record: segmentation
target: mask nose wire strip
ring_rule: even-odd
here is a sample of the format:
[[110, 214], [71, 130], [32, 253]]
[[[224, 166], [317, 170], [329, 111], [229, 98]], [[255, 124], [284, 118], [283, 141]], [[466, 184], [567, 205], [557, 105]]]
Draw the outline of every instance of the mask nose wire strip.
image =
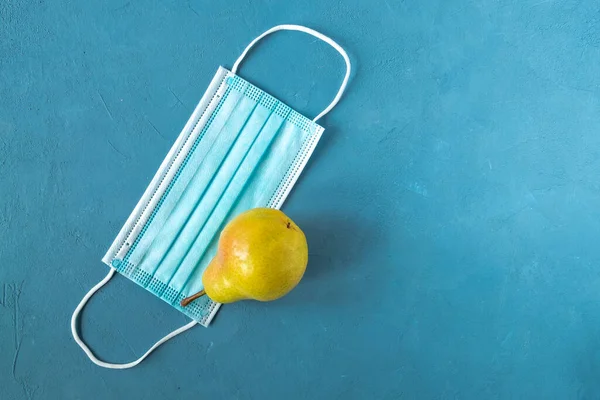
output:
[[320, 113], [312, 120], [315, 122], [332, 110], [339, 101], [345, 90], [351, 73], [351, 64], [348, 56], [345, 50], [340, 45], [330, 38], [321, 33], [307, 27], [298, 25], [278, 25], [266, 31], [254, 39], [245, 49], [235, 62], [231, 71], [231, 72], [236, 75], [238, 67], [249, 51], [255, 44], [266, 36], [274, 32], [282, 30], [297, 31], [303, 32], [313, 36], [327, 43], [340, 53], [344, 60], [346, 65], [346, 73], [342, 82], [341, 86], [332, 102]]
[[125, 364], [114, 364], [99, 360], [80, 337], [77, 328], [77, 321], [80, 313], [90, 298], [114, 276], [115, 269], [111, 268], [108, 274], [85, 295], [73, 313], [71, 320], [71, 332], [74, 339], [86, 354], [90, 360], [98, 366], [110, 369], [128, 369], [136, 366], [146, 358], [158, 347], [172, 338], [184, 332], [198, 324], [195, 320], [177, 329], [165, 336], [154, 344], [146, 353], [136, 360]]

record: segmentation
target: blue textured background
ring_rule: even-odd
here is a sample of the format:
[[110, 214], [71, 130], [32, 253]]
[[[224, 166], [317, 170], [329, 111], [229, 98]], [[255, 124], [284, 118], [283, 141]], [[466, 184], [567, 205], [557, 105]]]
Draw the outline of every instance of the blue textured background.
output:
[[[88, 2], [3, 0], [0, 4], [0, 395], [1, 399], [203, 398], [208, 399], [389, 399], [600, 398], [600, 24], [599, 3], [585, 0], [379, 1], [126, 1]], [[223, 307], [210, 329], [197, 328], [166, 344], [135, 370], [105, 371], [91, 364], [69, 336], [70, 314], [85, 292], [108, 271], [99, 260], [126, 219], [219, 66], [230, 67], [247, 42], [276, 23], [307, 24], [339, 40], [356, 66], [346, 97], [322, 123], [326, 128], [323, 139], [284, 209], [308, 234], [311, 258], [305, 279], [287, 298], [271, 304], [248, 302]], [[330, 101], [342, 77], [342, 61], [333, 50], [303, 34], [280, 33], [258, 47], [241, 69], [241, 75], [311, 117]], [[92, 300], [83, 315], [83, 335], [100, 357], [115, 362], [130, 361], [143, 353], [155, 340], [186, 321], [183, 316], [121, 276]]]

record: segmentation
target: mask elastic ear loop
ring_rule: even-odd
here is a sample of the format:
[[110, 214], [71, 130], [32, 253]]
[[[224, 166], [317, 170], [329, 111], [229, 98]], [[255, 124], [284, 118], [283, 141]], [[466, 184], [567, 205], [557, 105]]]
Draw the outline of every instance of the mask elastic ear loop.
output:
[[342, 83], [334, 99], [321, 113], [316, 116], [313, 120], [315, 122], [332, 110], [339, 101], [346, 88], [351, 72], [351, 64], [348, 55], [344, 49], [332, 39], [310, 28], [298, 25], [278, 25], [266, 31], [253, 40], [245, 49], [243, 52], [235, 62], [231, 71], [233, 74], [237, 74], [238, 67], [249, 51], [255, 44], [266, 36], [274, 32], [282, 30], [299, 31], [309, 34], [325, 42], [333, 47], [344, 59], [346, 66], [346, 73]]
[[80, 313], [90, 298], [114, 276], [115, 269], [111, 268], [107, 276], [92, 288], [83, 298], [73, 313], [71, 320], [71, 332], [75, 341], [82, 349], [86, 354], [90, 360], [98, 366], [110, 369], [126, 369], [134, 367], [141, 363], [146, 358], [157, 348], [168, 340], [193, 327], [199, 322], [193, 321], [168, 334], [157, 342], [142, 356], [138, 359], [132, 362], [124, 364], [115, 364], [102, 361], [97, 358], [82, 339], [80, 337], [77, 328], [77, 321]]

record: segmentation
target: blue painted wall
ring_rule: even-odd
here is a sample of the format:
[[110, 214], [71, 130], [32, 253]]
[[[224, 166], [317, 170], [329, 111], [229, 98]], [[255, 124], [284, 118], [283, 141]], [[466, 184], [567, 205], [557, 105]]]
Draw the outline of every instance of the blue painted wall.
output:
[[[274, 1], [125, 1], [88, 2], [16, 0], [0, 4], [0, 399], [206, 398], [211, 399], [496, 399], [600, 399], [600, 157], [600, 16], [597, 1], [576, 0]], [[346, 47], [356, 67], [346, 97], [324, 121], [325, 135], [284, 209], [307, 232], [311, 257], [305, 280], [287, 298], [271, 304], [248, 302], [223, 307], [210, 329], [196, 328], [162, 347], [138, 368], [126, 371], [106, 371], [91, 364], [71, 339], [68, 319], [82, 295], [108, 271], [99, 261], [143, 191], [220, 64], [229, 68], [250, 39], [277, 23], [301, 23], [324, 31]], [[343, 74], [343, 63], [333, 50], [303, 34], [281, 33], [259, 46], [242, 67], [241, 75], [311, 117], [331, 100]], [[118, 277], [90, 302], [82, 318], [83, 334], [99, 356], [114, 362], [131, 361], [160, 337], [186, 321], [182, 315], [124, 278]]]

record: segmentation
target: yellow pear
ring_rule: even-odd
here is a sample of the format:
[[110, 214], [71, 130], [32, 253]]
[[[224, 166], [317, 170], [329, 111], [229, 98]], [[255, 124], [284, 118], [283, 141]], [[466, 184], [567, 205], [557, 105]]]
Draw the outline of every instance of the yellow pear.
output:
[[205, 289], [185, 299], [180, 303], [184, 307], [206, 293], [214, 301], [221, 303], [232, 303], [240, 300], [251, 299], [262, 301], [270, 301], [280, 298], [292, 290], [300, 281], [305, 271], [308, 260], [308, 247], [304, 233], [292, 220], [279, 210], [267, 208], [256, 208], [241, 214], [228, 223], [220, 235], [217, 253], [201, 277]]

